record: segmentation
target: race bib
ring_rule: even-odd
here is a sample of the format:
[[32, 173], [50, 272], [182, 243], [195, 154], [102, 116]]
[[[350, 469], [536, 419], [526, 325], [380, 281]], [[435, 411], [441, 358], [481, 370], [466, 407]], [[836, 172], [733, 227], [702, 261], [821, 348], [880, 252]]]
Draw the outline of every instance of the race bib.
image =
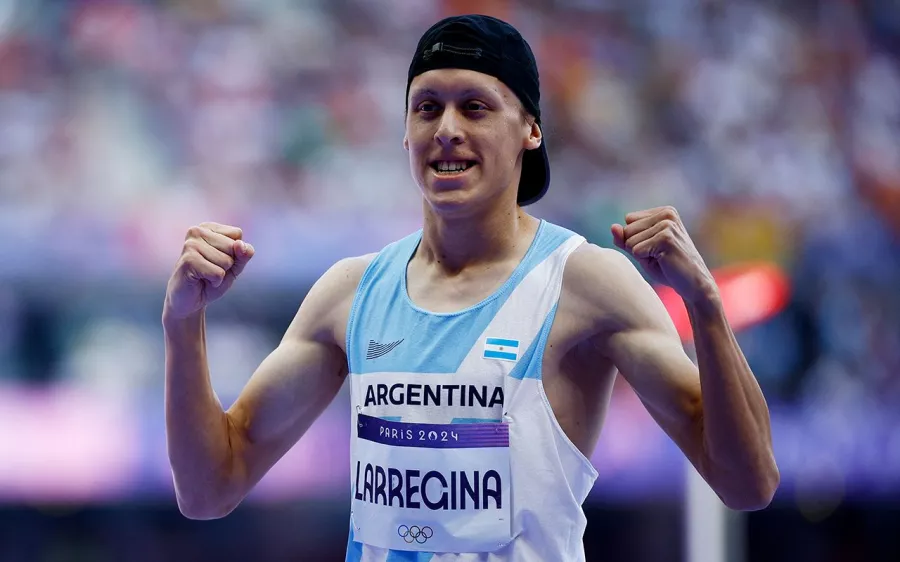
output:
[[355, 540], [381, 548], [431, 552], [487, 552], [499, 549], [511, 541], [509, 451], [509, 432], [507, 423], [443, 424], [426, 424], [395, 422], [359, 414], [353, 466], [354, 486], [351, 515], [354, 527]]

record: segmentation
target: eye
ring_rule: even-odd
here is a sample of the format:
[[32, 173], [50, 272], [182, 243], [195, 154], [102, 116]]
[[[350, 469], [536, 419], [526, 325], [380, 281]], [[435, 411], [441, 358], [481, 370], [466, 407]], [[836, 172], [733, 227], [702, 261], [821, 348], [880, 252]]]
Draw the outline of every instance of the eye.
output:
[[439, 108], [437, 104], [433, 102], [429, 101], [421, 102], [417, 107], [417, 111], [424, 113], [432, 113], [438, 110]]
[[486, 105], [478, 101], [473, 100], [466, 103], [464, 107], [466, 111], [482, 111], [487, 109]]

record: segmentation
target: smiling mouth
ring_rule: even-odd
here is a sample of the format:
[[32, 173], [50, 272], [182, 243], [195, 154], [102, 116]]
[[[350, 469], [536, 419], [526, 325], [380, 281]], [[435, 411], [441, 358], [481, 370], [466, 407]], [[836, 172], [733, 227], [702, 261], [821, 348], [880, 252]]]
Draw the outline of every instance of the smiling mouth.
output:
[[431, 168], [439, 175], [445, 175], [449, 176], [462, 173], [477, 165], [476, 161], [470, 160], [464, 161], [437, 161], [430, 164]]

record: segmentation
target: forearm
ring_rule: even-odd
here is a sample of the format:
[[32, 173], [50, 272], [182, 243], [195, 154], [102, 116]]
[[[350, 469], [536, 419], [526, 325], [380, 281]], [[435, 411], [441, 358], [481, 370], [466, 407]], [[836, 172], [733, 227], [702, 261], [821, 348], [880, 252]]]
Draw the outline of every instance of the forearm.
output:
[[728, 323], [719, 298], [716, 294], [699, 303], [686, 303], [692, 326], [700, 376], [702, 397], [702, 427], [704, 462], [710, 484], [730, 507], [738, 509], [754, 509], [767, 505], [777, 486], [779, 477], [773, 454], [769, 413], [765, 399]]
[[163, 321], [165, 336], [166, 358], [165, 398], [167, 445], [179, 506], [184, 514], [193, 518], [209, 518], [223, 515], [223, 511], [230, 509], [226, 491], [233, 470], [232, 437], [228, 419], [211, 385], [206, 352], [205, 317], [202, 311], [184, 320], [164, 317]]

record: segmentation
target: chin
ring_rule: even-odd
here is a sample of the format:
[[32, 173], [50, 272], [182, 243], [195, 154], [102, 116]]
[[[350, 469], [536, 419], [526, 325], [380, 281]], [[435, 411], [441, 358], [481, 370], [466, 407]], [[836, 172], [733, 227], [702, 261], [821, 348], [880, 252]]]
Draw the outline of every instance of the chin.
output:
[[424, 193], [425, 200], [429, 206], [438, 211], [448, 211], [466, 208], [472, 205], [474, 198], [462, 190], [454, 190], [452, 191], [429, 191]]
[[476, 192], [472, 189], [463, 188], [451, 189], [435, 189], [429, 186], [428, 188], [422, 190], [423, 196], [428, 206], [436, 212], [444, 214], [456, 215], [460, 213], [465, 213], [479, 206], [483, 198]]

